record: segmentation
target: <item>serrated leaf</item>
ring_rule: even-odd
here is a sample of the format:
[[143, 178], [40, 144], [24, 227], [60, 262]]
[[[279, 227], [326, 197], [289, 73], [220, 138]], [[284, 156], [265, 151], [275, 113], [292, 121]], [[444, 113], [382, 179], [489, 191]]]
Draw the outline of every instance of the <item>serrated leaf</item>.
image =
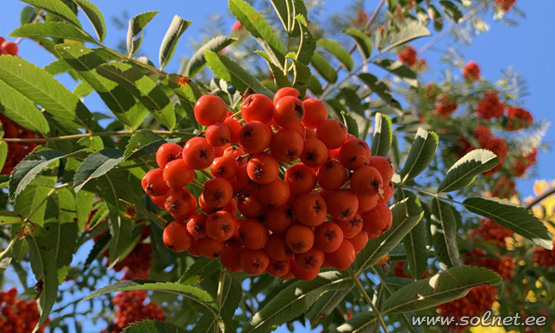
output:
[[1, 211], [0, 212], [0, 225], [18, 224], [19, 223], [23, 222], [24, 218], [19, 213], [11, 211], [3, 210]]
[[132, 135], [127, 144], [123, 155], [124, 161], [132, 159], [140, 158], [146, 156], [154, 156], [159, 146], [166, 142], [166, 140], [160, 136], [147, 129], [143, 129]]
[[191, 77], [195, 77], [204, 67], [206, 63], [204, 52], [208, 50], [218, 53], [226, 47], [236, 41], [236, 39], [231, 38], [224, 36], [218, 36], [213, 38], [200, 47], [191, 58], [188, 62], [186, 67], [184, 71], [184, 76]]
[[453, 3], [450, 1], [444, 0], [440, 0], [440, 4], [444, 11], [455, 23], [459, 23], [463, 15], [461, 11], [458, 7], [458, 6]]
[[305, 94], [311, 79], [313, 77], [311, 73], [310, 68], [306, 65], [298, 61], [293, 60], [293, 68], [294, 72], [293, 83], [293, 87], [298, 90], [301, 96], [305, 96]]
[[290, 16], [287, 9], [286, 1], [280, 0], [271, 0], [271, 2], [278, 17], [283, 26], [286, 30], [288, 29], [287, 24], [289, 18], [290, 20]]
[[308, 65], [311, 60], [315, 50], [316, 46], [316, 42], [308, 28], [305, 16], [299, 15], [295, 16], [295, 21], [300, 30], [300, 37], [299, 46], [296, 55], [296, 60], [304, 65]]
[[143, 320], [134, 323], [129, 326], [122, 331], [122, 333], [185, 333], [189, 331], [174, 325], [168, 322], [163, 321], [147, 320]]
[[60, 44], [55, 47], [65, 62], [72, 67], [83, 80], [89, 84], [98, 94], [107, 106], [119, 120], [132, 128], [137, 128], [142, 122], [149, 111], [137, 103], [136, 99], [121, 85], [98, 74], [95, 68], [115, 59], [115, 56], [109, 54], [102, 49], [89, 49], [82, 45], [76, 44]]
[[460, 159], [448, 170], [446, 175], [439, 185], [437, 192], [439, 193], [444, 192], [448, 192], [461, 189], [471, 184], [478, 175], [491, 169], [499, 164], [499, 160], [493, 152], [483, 149], [475, 149], [464, 156]]
[[37, 226], [33, 233], [26, 237], [29, 245], [29, 255], [32, 269], [35, 275], [36, 281], [42, 281], [42, 290], [37, 300], [37, 304], [41, 315], [36, 327], [40, 327], [48, 318], [50, 312], [56, 302], [58, 289], [58, 270], [70, 264], [75, 248], [78, 230], [76, 223], [66, 223], [52, 222], [44, 225], [44, 227]]
[[81, 28], [81, 25], [79, 21], [75, 12], [62, 1], [56, 0], [21, 0], [21, 1], [40, 8], [45, 10], [69, 22], [77, 27]]
[[178, 281], [178, 283], [186, 285], [193, 285], [199, 282], [199, 276], [209, 277], [218, 272], [220, 268], [220, 266], [217, 261], [212, 260], [202, 257], [195, 260], [194, 264], [191, 265], [183, 274]]
[[348, 133], [353, 135], [358, 138], [359, 136], [359, 130], [357, 122], [353, 117], [353, 116], [348, 113], [344, 111], [341, 111], [341, 114], [346, 125], [347, 125]]
[[97, 129], [97, 125], [92, 115], [82, 102], [46, 71], [38, 67], [19, 57], [7, 56], [0, 56], [0, 80], [7, 84], [31, 100], [43, 107], [52, 116], [51, 120], [53, 124], [61, 130], [67, 133], [81, 133], [78, 128], [84, 128], [91, 132]]
[[338, 290], [331, 292], [326, 292], [319, 298], [305, 315], [306, 319], [310, 320], [310, 323], [313, 328], [317, 327], [323, 319], [327, 318], [338, 306], [349, 293], [355, 288], [354, 284], [352, 287], [345, 289]]
[[49, 125], [44, 116], [33, 102], [3, 81], [0, 81], [0, 112], [10, 119], [22, 126], [32, 131], [47, 134], [49, 131]]
[[353, 38], [356, 44], [359, 51], [364, 59], [371, 57], [373, 47], [368, 36], [361, 31], [355, 28], [348, 28], [343, 32]]
[[52, 163], [59, 160], [59, 159], [68, 157], [76, 153], [67, 154], [54, 150], [47, 150], [26, 156], [15, 168], [10, 176], [9, 189], [10, 197], [14, 198], [18, 196], [33, 179], [46, 167]]
[[367, 73], [362, 73], [357, 76], [365, 83], [365, 84], [385, 102], [395, 106], [399, 106], [399, 104], [393, 97], [390, 89], [384, 82], [380, 80], [375, 76], [371, 74]]
[[382, 60], [377, 60], [373, 63], [392, 73], [413, 87], [418, 87], [418, 82], [416, 73], [403, 63], [399, 61], [395, 61], [388, 59], [380, 59]]
[[412, 179], [425, 170], [433, 158], [436, 152], [439, 143], [437, 134], [435, 132], [427, 131], [419, 127], [413, 142], [403, 168], [400, 173], [402, 182], [405, 182]]
[[118, 63], [112, 63], [97, 67], [98, 74], [121, 85], [123, 89], [137, 98], [149, 111], [153, 116], [165, 126], [169, 128], [174, 128], [176, 124], [176, 114], [173, 106], [163, 89], [144, 73], [142, 69], [136, 67], [130, 64]]
[[117, 292], [139, 290], [143, 290], [161, 292], [174, 294], [182, 296], [196, 303], [211, 313], [216, 316], [216, 312], [218, 308], [211, 296], [205, 291], [199, 288], [192, 286], [187, 286], [170, 282], [158, 282], [146, 280], [136, 280], [132, 281], [124, 281], [100, 288], [90, 294], [83, 299], [83, 301], [102, 295]]
[[247, 31], [249, 31], [266, 52], [271, 56], [275, 65], [280, 66], [283, 64], [285, 55], [287, 52], [283, 44], [274, 32], [272, 27], [253, 7], [243, 0], [229, 0], [229, 7], [232, 13]]
[[450, 267], [463, 265], [462, 264], [457, 243], [457, 224], [454, 212], [455, 208], [445, 201], [436, 198], [431, 201], [432, 208], [431, 223], [431, 232], [432, 240], [441, 269], [446, 269]]
[[[283, 69], [275, 65], [270, 57], [265, 51], [258, 50], [254, 51], [254, 52], [260, 55], [266, 62], [270, 68], [271, 71], [278, 88], [287, 87], [291, 87], [292, 85], [289, 81], [288, 77], [283, 73]], [[302, 71], [298, 72], [302, 74]]]
[[132, 55], [137, 51], [138, 47], [136, 44], [136, 40], [137, 36], [141, 33], [144, 28], [160, 11], [147, 11], [149, 12], [142, 13], [131, 18], [128, 25], [128, 30], [127, 34], [126, 43], [128, 53], [128, 57]]
[[504, 227], [513, 231], [530, 240], [535, 244], [549, 250], [553, 248], [552, 238], [544, 224], [529, 211], [504, 200], [489, 198], [476, 198], [469, 198], [463, 201], [463, 205], [470, 211], [479, 215], [490, 219]]
[[322, 38], [317, 41], [317, 45], [323, 48], [330, 53], [344, 66], [347, 71], [351, 71], [354, 65], [354, 61], [348, 51], [343, 48], [340, 44], [335, 41], [330, 39], [326, 39]]
[[382, 53], [416, 39], [430, 35], [430, 33], [426, 27], [415, 21], [411, 21], [410, 23], [403, 27], [401, 29], [397, 34], [395, 34], [390, 43], [390, 44], [381, 51]]
[[[428, 266], [428, 253], [427, 246], [428, 242], [427, 235], [427, 228], [425, 223], [421, 221], [407, 234], [403, 240], [403, 244], [406, 252], [406, 259], [411, 277], [418, 280], [423, 276]], [[421, 203], [414, 193], [401, 188], [398, 191], [395, 197], [397, 199], [403, 199], [407, 198], [417, 204], [420, 209], [422, 207]]]
[[98, 7], [91, 2], [86, 0], [72, 0], [77, 3], [82, 10], [89, 19], [97, 35], [99, 42], [101, 42], [104, 40], [106, 33], [106, 26], [104, 18], [102, 12], [98, 8]]
[[16, 29], [10, 33], [10, 37], [33, 38], [31, 39], [42, 37], [49, 37], [95, 43], [95, 41], [89, 34], [69, 24], [60, 22], [45, 22], [43, 23], [38, 23], [26, 24]]
[[374, 132], [371, 149], [372, 156], [379, 156], [386, 157], [390, 149], [392, 143], [393, 135], [392, 124], [391, 120], [388, 116], [378, 112], [375, 116], [375, 125]]
[[397, 203], [390, 207], [393, 215], [392, 225], [389, 231], [378, 237], [369, 241], [367, 245], [357, 256], [354, 262], [351, 266], [357, 276], [368, 267], [374, 263], [377, 259], [389, 253], [393, 248], [399, 244], [402, 240], [416, 225], [421, 219], [423, 215], [421, 208], [414, 202], [408, 198]]
[[323, 93], [323, 89], [321, 84], [317, 77], [313, 75], [311, 75], [311, 76], [308, 88], [312, 93], [318, 96], [322, 94]]
[[89, 155], [79, 166], [75, 174], [73, 183], [75, 192], [77, 192], [91, 179], [100, 177], [104, 175], [120, 163], [123, 159], [123, 151], [111, 148], [107, 148]]
[[315, 52], [312, 56], [311, 63], [315, 70], [327, 81], [334, 84], [337, 80], [337, 73], [333, 67], [329, 63], [321, 54]]
[[4, 141], [0, 141], [0, 170], [2, 170], [5, 164], [7, 156], [8, 150], [8, 144]]
[[251, 88], [254, 92], [263, 94], [272, 97], [273, 93], [261, 84], [255, 77], [250, 74], [241, 66], [225, 55], [219, 55], [214, 52], [207, 50], [205, 53], [205, 57], [208, 65], [217, 77], [230, 83], [240, 91], [244, 91], [248, 88]]
[[44, 223], [44, 218], [46, 209], [46, 205], [40, 205], [47, 200], [47, 196], [51, 190], [55, 185], [56, 180], [52, 177], [38, 176], [22, 192], [17, 196], [13, 207], [14, 211], [22, 216], [26, 219], [32, 221], [34, 224], [42, 226]]
[[268, 332], [276, 325], [280, 325], [306, 312], [310, 307], [324, 292], [329, 291], [340, 290], [351, 287], [353, 282], [348, 276], [338, 271], [322, 272], [313, 281], [304, 281], [300, 280], [293, 283], [285, 288], [259, 311], [255, 313], [251, 320], [242, 328], [242, 333], [255, 332]]
[[37, 13], [34, 7], [30, 6], [25, 6], [21, 12], [20, 15], [20, 25], [22, 25], [30, 23], [34, 20], [37, 14]]
[[487, 284], [495, 286], [500, 284], [502, 281], [501, 277], [491, 270], [482, 267], [462, 266], [452, 268], [428, 278], [404, 286], [388, 297], [383, 306], [380, 312], [391, 314], [412, 311], [417, 311], [429, 308], [464, 296], [470, 288]]
[[191, 24], [193, 22], [185, 20], [177, 15], [175, 15], [169, 27], [163, 40], [160, 48], [159, 57], [160, 69], [164, 68], [169, 62], [173, 56], [179, 40], [181, 36], [187, 29]]
[[434, 29], [437, 31], [441, 31], [443, 27], [443, 19], [440, 13], [434, 5], [430, 4], [428, 6], [428, 12], [434, 23]]

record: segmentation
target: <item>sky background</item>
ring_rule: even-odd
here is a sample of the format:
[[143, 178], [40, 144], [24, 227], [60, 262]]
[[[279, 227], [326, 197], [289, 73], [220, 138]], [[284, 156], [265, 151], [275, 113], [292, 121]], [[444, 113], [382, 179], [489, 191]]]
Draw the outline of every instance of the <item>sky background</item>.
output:
[[[555, 45], [552, 32], [553, 26], [549, 24], [555, 11], [555, 0], [536, 0], [534, 1], [518, 1], [516, 6], [526, 14], [526, 19], [517, 18], [518, 27], [509, 27], [488, 18], [489, 31], [475, 38], [471, 46], [459, 46], [447, 37], [423, 55], [432, 69], [438, 65], [439, 59], [449, 47], [454, 46], [468, 60], [475, 60], [480, 66], [484, 77], [496, 82], [501, 75], [501, 71], [511, 66], [526, 79], [529, 89], [529, 95], [524, 106], [531, 111], [536, 119], [542, 119], [555, 124], [555, 109], [553, 105], [555, 68], [549, 61], [555, 54]], [[144, 0], [92, 0], [104, 13], [108, 26], [107, 37], [104, 43], [111, 47], [116, 47], [117, 43], [125, 38], [126, 32], [116, 28], [111, 19], [127, 12], [131, 16], [150, 10], [159, 10], [160, 12], [147, 27], [141, 51], [157, 64], [160, 43], [174, 15], [178, 15], [193, 22], [180, 41], [172, 61], [164, 70], [175, 73], [179, 68], [179, 58], [183, 56], [189, 57], [194, 53], [190, 41], [199, 34], [207, 15], [214, 13], [218, 13], [225, 17], [231, 29], [234, 20], [230, 17], [226, 0], [195, 1], [183, 0], [148, 1]], [[525, 197], [532, 194], [534, 179], [554, 179], [555, 151], [540, 151], [536, 170], [538, 177], [531, 179], [518, 181], [518, 188]], [[19, 13], [26, 4], [16, 0], [1, 0], [3, 14], [0, 23], [0, 35], [5, 37], [13, 30], [19, 26]], [[20, 56], [42, 67], [55, 59], [33, 42], [27, 40], [20, 43]], [[351, 1], [325, 1], [326, 14], [342, 10]], [[94, 111], [103, 111], [103, 106], [97, 101], [87, 99], [86, 103]], [[543, 141], [555, 144], [555, 130], [552, 126]], [[377, 4], [377, 0], [368, 0], [366, 4], [366, 10], [371, 12]], [[75, 83], [62, 76], [61, 81], [73, 90]], [[421, 46], [431, 39], [427, 37], [417, 42], [415, 46]], [[440, 75], [440, 70], [435, 70], [434, 75]], [[82, 18], [82, 22], [88, 24], [87, 18]]]

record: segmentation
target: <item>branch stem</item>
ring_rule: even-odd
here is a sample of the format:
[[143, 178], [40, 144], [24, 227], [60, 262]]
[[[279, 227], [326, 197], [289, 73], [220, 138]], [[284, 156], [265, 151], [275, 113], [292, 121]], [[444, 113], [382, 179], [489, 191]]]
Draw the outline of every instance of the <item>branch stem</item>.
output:
[[360, 282], [359, 277], [355, 275], [355, 273], [349, 268], [347, 268], [347, 271], [359, 291], [360, 291], [368, 305], [369, 305], [372, 311], [375, 315], [380, 325], [383, 329], [385, 333], [388, 333], [387, 325], [385, 323], [380, 313], [372, 301], [364, 288]]
[[526, 209], [530, 209], [537, 204], [544, 200], [550, 196], [555, 194], [555, 186], [548, 189], [528, 203], [523, 206]]
[[[139, 131], [134, 130], [129, 131], [100, 132], [85, 133], [68, 135], [55, 137], [33, 138], [0, 138], [0, 143], [1, 141], [10, 142], [16, 142], [20, 143], [25, 142], [52, 142], [57, 141], [70, 140], [93, 137], [104, 137], [109, 136], [116, 137], [132, 135]], [[153, 133], [158, 134], [172, 136], [193, 136], [196, 134], [185, 132], [172, 131], [164, 130], [154, 130]]]

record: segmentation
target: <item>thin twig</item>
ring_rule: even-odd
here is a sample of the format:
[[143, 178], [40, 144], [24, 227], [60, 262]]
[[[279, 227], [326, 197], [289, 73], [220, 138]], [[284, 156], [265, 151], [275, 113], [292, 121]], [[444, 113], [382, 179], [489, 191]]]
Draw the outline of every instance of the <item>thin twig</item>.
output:
[[387, 325], [385, 323], [380, 313], [372, 301], [364, 288], [360, 282], [359, 279], [349, 267], [347, 271], [350, 276], [357, 287], [363, 296], [365, 300], [370, 307], [372, 311], [375, 315], [378, 321], [382, 327], [385, 333], [388, 333]]
[[[26, 142], [48, 142], [79, 139], [90, 137], [100, 137], [111, 136], [115, 137], [132, 135], [138, 132], [134, 130], [132, 131], [126, 131], [104, 132], [96, 132], [79, 134], [75, 134], [55, 137], [33, 138], [0, 138], [0, 143], [1, 141], [10, 142], [17, 142], [21, 143]], [[153, 133], [157, 134], [173, 136], [194, 136], [195, 134], [187, 132], [183, 132], [162, 130], [154, 130]]]
[[545, 191], [540, 195], [535, 198], [530, 202], [524, 205], [523, 207], [526, 209], [530, 209], [535, 205], [539, 203], [555, 193], [555, 186], [554, 186]]

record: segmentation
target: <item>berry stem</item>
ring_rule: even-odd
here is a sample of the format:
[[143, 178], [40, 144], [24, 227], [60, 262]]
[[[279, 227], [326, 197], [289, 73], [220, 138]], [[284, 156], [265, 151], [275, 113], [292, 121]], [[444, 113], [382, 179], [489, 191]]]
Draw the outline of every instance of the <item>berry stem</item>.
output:
[[10, 242], [5, 250], [0, 253], [0, 261], [2, 261], [2, 260], [6, 254], [10, 251], [13, 246], [14, 245], [17, 238], [18, 237], [14, 237]]
[[120, 198], [119, 201], [124, 203], [130, 207], [131, 207], [143, 215], [162, 229], [166, 228], [165, 227], [169, 222], [166, 220], [153, 213], [152, 213], [145, 209], [141, 207], [136, 206], [136, 205], [125, 200]]
[[[66, 140], [71, 140], [92, 137], [104, 137], [109, 136], [116, 137], [132, 135], [138, 132], [133, 130], [131, 131], [126, 131], [104, 132], [97, 132], [78, 134], [68, 135], [55, 137], [35, 138], [0, 138], [0, 141], [11, 142], [52, 142]], [[156, 130], [152, 133], [173, 136], [188, 136], [192, 137], [196, 135], [188, 132], [183, 132], [163, 130]]]
[[360, 291], [368, 305], [369, 305], [372, 311], [375, 315], [380, 325], [383, 329], [385, 333], [388, 333], [387, 325], [385, 323], [380, 313], [372, 301], [364, 288], [360, 282], [360, 280], [350, 268], [347, 268], [347, 271], [351, 278], [354, 282], [357, 288]]
[[[226, 276], [226, 271], [225, 267], [222, 266], [220, 269], [220, 273], [217, 292], [217, 302], [219, 310], [219, 315], [221, 315], [222, 304], [223, 294], [224, 284]], [[215, 318], [215, 332], [218, 333], [218, 326], [222, 324], [221, 331], [225, 333], [225, 326], [224, 328], [225, 323], [221, 322], [219, 316]]]
[[240, 110], [236, 112], [231, 115], [230, 118], [235, 118], [239, 116], [240, 114], [241, 116], [241, 110]]

